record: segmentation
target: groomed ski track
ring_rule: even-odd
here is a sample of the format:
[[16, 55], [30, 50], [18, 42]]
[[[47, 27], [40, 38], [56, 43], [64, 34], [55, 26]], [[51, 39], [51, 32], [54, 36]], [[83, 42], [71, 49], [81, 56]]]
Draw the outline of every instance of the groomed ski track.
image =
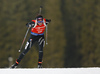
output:
[[18, 68], [14, 69], [4, 68], [0, 68], [0, 74], [100, 74], [100, 68], [95, 67], [93, 68], [40, 68], [42, 69], [34, 68]]

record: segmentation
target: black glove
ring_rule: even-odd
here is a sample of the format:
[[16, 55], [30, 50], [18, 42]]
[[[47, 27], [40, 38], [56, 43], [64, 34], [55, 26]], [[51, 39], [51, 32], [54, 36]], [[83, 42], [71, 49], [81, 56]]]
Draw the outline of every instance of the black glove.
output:
[[29, 23], [26, 24], [27, 27], [31, 27], [31, 24]]

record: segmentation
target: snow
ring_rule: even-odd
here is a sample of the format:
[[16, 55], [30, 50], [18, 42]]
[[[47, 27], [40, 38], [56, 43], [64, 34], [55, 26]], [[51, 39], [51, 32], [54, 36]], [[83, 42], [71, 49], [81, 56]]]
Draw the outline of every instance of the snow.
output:
[[100, 74], [100, 68], [96, 68], [98, 67], [94, 68], [44, 68], [40, 69], [36, 68], [17, 68], [15, 69], [3, 68], [0, 69], [0, 74]]

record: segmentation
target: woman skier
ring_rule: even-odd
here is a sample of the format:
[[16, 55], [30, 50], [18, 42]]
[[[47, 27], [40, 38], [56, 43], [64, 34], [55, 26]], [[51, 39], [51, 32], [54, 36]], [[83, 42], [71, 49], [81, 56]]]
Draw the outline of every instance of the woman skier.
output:
[[51, 22], [52, 21], [44, 18], [43, 17], [42, 15], [38, 15], [35, 20], [33, 20], [25, 25], [28, 27], [31, 27], [31, 34], [25, 46], [25, 49], [24, 50], [20, 55], [16, 61], [15, 64], [12, 65], [11, 68], [16, 68], [22, 59], [25, 55], [30, 49], [34, 43], [35, 42], [37, 41], [39, 46], [39, 55], [38, 64], [38, 68], [42, 68], [42, 64], [43, 54], [43, 48], [45, 43], [44, 34], [45, 29], [47, 25], [47, 24]]

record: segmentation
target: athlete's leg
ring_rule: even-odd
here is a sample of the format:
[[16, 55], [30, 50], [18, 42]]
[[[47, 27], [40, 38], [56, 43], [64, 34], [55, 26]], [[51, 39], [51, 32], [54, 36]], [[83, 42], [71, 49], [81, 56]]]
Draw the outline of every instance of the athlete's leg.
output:
[[36, 41], [34, 36], [31, 35], [25, 46], [25, 49], [24, 50], [20, 55], [13, 66], [12, 67], [12, 68], [16, 68], [14, 67], [17, 66], [23, 58], [25, 55], [30, 49], [34, 43]]
[[43, 48], [45, 43], [43, 42], [45, 42], [44, 37], [43, 35], [42, 38], [40, 36], [41, 40], [37, 43], [39, 43], [39, 56], [38, 63], [38, 67], [41, 68], [43, 56]]

